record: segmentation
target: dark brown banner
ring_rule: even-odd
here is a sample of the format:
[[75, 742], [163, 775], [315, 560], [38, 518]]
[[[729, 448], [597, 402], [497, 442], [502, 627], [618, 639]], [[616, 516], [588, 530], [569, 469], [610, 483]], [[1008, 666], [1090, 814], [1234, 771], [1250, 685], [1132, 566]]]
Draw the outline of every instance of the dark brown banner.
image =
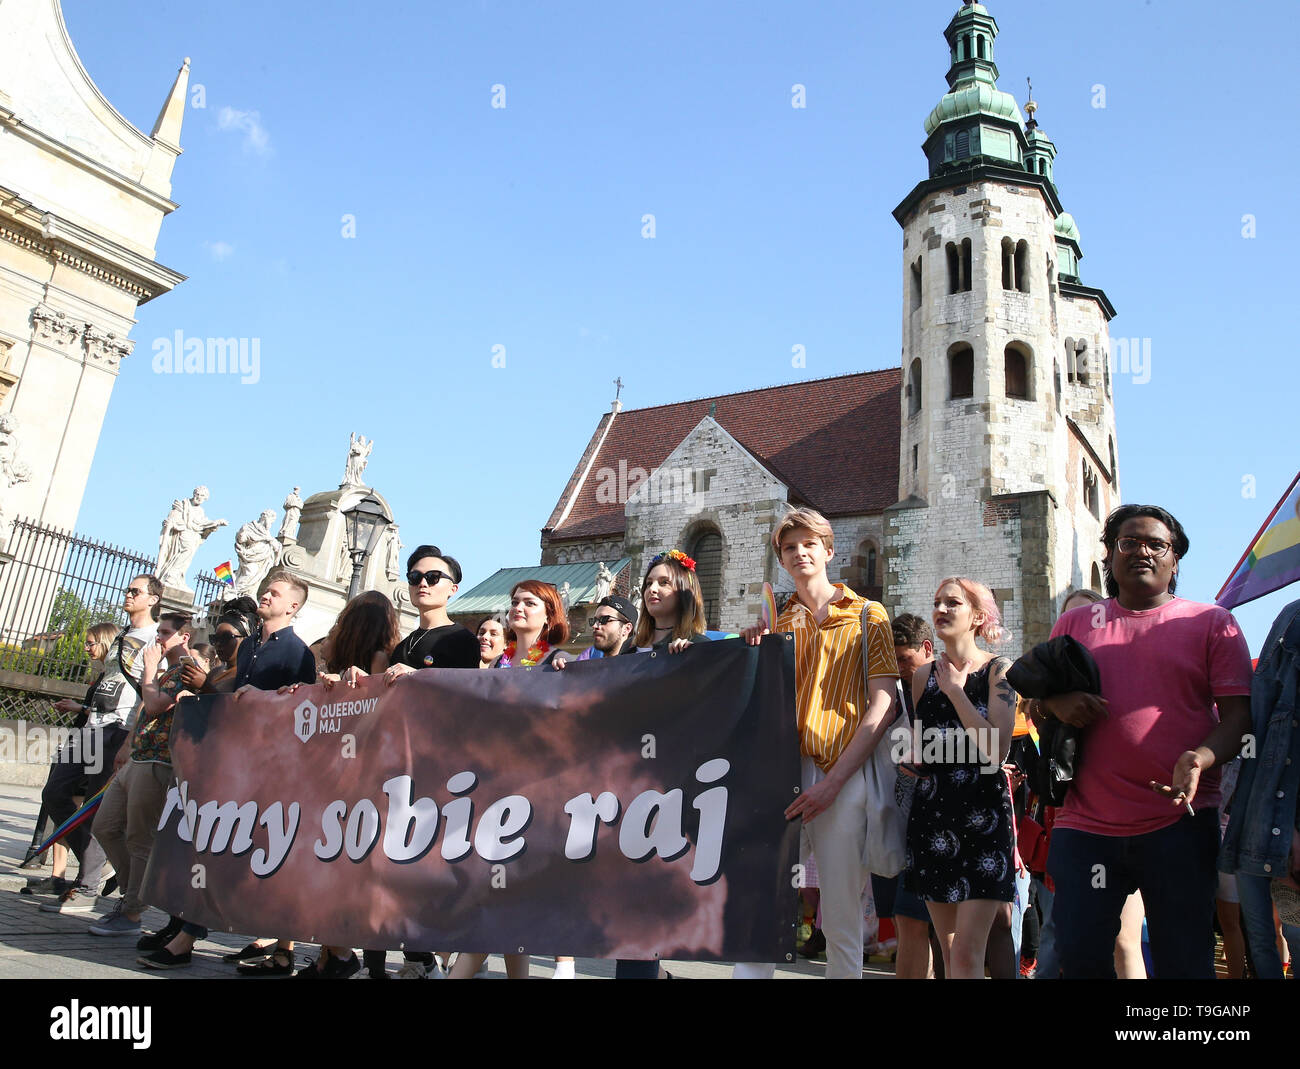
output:
[[376, 676], [357, 688], [305, 686], [292, 695], [248, 691], [238, 702], [222, 695], [181, 702], [170, 739], [178, 782], [168, 796], [145, 884], [146, 901], [213, 929], [358, 947], [570, 954], [593, 957], [785, 961], [793, 952], [798, 827], [782, 817], [800, 785], [792, 642], [770, 635], [755, 649], [736, 639], [695, 646], [681, 654], [641, 654], [571, 663], [565, 669], [423, 670], [387, 686]]

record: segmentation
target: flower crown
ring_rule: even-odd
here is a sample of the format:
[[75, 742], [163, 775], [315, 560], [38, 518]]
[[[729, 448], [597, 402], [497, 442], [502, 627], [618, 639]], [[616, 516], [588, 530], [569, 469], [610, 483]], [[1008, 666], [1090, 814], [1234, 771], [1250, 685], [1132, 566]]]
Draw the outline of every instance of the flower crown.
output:
[[679, 550], [675, 549], [660, 554], [651, 559], [649, 567], [652, 568], [666, 559], [674, 560], [688, 571], [694, 572], [696, 568], [696, 561]]

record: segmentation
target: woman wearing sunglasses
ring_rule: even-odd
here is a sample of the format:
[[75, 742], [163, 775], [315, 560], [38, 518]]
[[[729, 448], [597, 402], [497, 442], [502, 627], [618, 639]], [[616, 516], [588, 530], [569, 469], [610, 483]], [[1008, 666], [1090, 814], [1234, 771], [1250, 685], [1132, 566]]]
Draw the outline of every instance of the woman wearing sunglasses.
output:
[[219, 693], [231, 691], [237, 670], [236, 662], [239, 645], [257, 628], [256, 604], [251, 598], [241, 597], [223, 607], [216, 627], [209, 638], [219, 663], [213, 663], [212, 669], [206, 672], [196, 663], [187, 663], [182, 671], [181, 680], [184, 688], [196, 693]]

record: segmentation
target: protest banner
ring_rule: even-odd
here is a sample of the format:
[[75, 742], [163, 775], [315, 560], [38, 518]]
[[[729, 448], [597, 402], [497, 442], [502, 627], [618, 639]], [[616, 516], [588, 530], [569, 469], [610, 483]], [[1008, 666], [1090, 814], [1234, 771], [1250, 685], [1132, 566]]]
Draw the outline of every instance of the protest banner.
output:
[[388, 684], [379, 676], [352, 687], [315, 685], [284, 695], [256, 691], [186, 700], [179, 705], [170, 739], [176, 777], [162, 815], [144, 890], [146, 901], [209, 928], [358, 947], [542, 953], [603, 957], [783, 961], [793, 956], [798, 825], [782, 817], [799, 789], [799, 750], [795, 727], [793, 645], [788, 635], [772, 635], [753, 648], [735, 639], [695, 646], [680, 654], [643, 654], [569, 664], [565, 669], [423, 670]]

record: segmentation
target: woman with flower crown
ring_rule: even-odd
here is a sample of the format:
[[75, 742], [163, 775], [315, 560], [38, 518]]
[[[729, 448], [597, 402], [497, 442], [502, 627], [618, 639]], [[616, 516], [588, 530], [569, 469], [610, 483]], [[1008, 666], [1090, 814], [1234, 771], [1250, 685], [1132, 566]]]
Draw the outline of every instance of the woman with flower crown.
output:
[[696, 574], [694, 560], [679, 550], [674, 549], [655, 556], [651, 561], [642, 582], [641, 590], [644, 609], [639, 618], [634, 640], [639, 651], [666, 648], [669, 653], [679, 653], [693, 643], [708, 641], [701, 589]]
[[[554, 585], [536, 580], [525, 580], [515, 585], [511, 593], [506, 648], [492, 664], [492, 668], [531, 667], [550, 664], [562, 651], [562, 644], [569, 639], [570, 628], [560, 595]], [[449, 975], [451, 979], [473, 978], [488, 956], [480, 953], [459, 953]], [[525, 954], [504, 954], [507, 978], [529, 978], [529, 956]], [[554, 978], [574, 978], [575, 966], [573, 957], [557, 956]]]
[[[634, 640], [639, 652], [666, 650], [670, 653], [680, 653], [694, 643], [708, 642], [702, 594], [695, 569], [696, 561], [674, 548], [651, 559], [641, 585], [643, 610], [639, 616]], [[651, 979], [669, 977], [657, 961], [618, 960], [614, 977], [618, 979]]]

